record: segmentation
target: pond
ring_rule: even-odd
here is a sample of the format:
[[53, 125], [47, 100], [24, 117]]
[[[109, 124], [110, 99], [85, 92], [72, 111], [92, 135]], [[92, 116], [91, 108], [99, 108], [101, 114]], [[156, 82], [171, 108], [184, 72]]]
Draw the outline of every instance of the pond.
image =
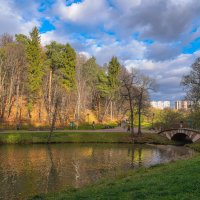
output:
[[102, 177], [109, 176], [109, 174], [114, 174], [121, 170], [136, 169], [142, 166], [147, 167], [157, 164], [192, 157], [195, 152], [192, 150], [185, 147], [168, 146], [144, 145], [100, 144], [55, 144], [50, 146], [44, 145], [4, 145], [0, 146], [0, 200], [23, 200], [29, 197], [37, 194], [60, 191], [72, 186], [78, 188], [97, 181]]

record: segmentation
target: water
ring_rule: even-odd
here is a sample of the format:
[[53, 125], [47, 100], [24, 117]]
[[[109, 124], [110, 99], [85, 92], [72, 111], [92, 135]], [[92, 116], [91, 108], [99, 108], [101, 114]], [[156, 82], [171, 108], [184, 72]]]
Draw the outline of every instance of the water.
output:
[[108, 176], [121, 170], [135, 169], [142, 166], [148, 167], [155, 164], [168, 162], [174, 160], [182, 159], [191, 157], [195, 152], [185, 147], [165, 146], [136, 145], [91, 144], [56, 144], [49, 147], [45, 145], [6, 145], [0, 146], [0, 200], [22, 200], [37, 194], [59, 191], [63, 190], [70, 186], [78, 188], [97, 181], [102, 177]]

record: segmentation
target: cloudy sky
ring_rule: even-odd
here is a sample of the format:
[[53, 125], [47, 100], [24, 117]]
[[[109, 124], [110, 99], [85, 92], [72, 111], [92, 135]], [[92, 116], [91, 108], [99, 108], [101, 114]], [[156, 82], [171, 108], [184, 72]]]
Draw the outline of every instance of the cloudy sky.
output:
[[184, 92], [180, 85], [181, 76], [188, 73], [191, 65], [200, 54], [200, 0], [28, 0], [0, 0], [0, 34], [7, 33], [13, 34], [18, 33], [28, 34], [33, 26], [38, 26], [41, 33], [42, 43], [46, 44], [53, 40], [63, 43], [69, 43], [75, 48], [77, 52], [81, 52], [89, 56], [93, 55], [97, 58], [97, 62], [102, 65], [110, 60], [111, 56], [117, 56], [122, 64], [129, 68], [133, 67], [156, 79], [159, 86], [157, 93], [151, 95], [153, 100], [169, 100], [174, 101], [184, 97]]

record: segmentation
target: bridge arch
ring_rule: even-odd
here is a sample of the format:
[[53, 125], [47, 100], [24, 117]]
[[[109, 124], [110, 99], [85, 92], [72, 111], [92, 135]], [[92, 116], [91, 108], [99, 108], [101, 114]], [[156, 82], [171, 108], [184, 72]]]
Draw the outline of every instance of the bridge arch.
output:
[[192, 143], [193, 142], [191, 138], [186, 134], [182, 133], [178, 133], [174, 134], [171, 138], [171, 140], [184, 143]]
[[180, 128], [178, 129], [172, 129], [164, 130], [160, 132], [159, 133], [159, 134], [164, 136], [171, 140], [181, 141], [182, 140], [188, 141], [188, 143], [191, 142], [200, 142], [200, 132], [196, 130], [190, 129]]

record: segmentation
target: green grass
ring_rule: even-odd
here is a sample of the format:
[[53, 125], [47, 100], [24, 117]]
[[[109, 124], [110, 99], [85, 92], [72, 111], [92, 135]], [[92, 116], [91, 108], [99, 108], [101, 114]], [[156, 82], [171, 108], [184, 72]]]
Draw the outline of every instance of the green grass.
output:
[[104, 180], [98, 183], [91, 186], [80, 189], [69, 189], [65, 191], [58, 193], [46, 195], [43, 195], [32, 198], [32, 200], [81, 200], [85, 199], [90, 200], [158, 200], [199, 200], [200, 198], [200, 157], [199, 155], [189, 160], [175, 161], [177, 162], [168, 164], [155, 166], [148, 169], [142, 169], [121, 174], [111, 180]]
[[[102, 132], [98, 132], [100, 133], [94, 132], [56, 132], [54, 133], [53, 133], [51, 142], [54, 143], [130, 143], [133, 141], [132, 140], [129, 133], [122, 133]], [[0, 144], [19, 144], [40, 143], [46, 143], [48, 136], [48, 132], [43, 132], [21, 131], [17, 132], [15, 131], [11, 131], [7, 133], [0, 133]], [[168, 139], [163, 137], [156, 134], [145, 133], [142, 137], [139, 137], [135, 136], [135, 143], [144, 143], [165, 144], [171, 144], [171, 143]]]

